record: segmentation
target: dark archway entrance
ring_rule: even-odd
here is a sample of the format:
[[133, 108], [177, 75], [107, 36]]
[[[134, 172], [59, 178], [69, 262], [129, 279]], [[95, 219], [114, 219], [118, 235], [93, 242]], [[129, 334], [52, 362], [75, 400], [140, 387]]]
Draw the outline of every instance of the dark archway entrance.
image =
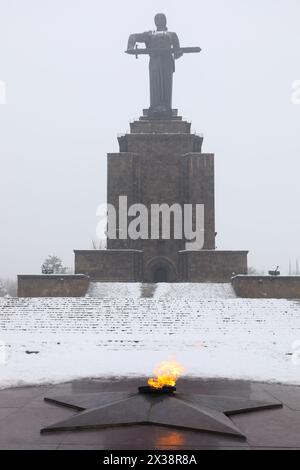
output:
[[144, 282], [149, 283], [168, 283], [177, 281], [177, 272], [172, 262], [165, 258], [161, 257], [152, 259], [146, 266], [144, 273], [145, 273]]
[[168, 268], [164, 266], [158, 266], [154, 269], [153, 276], [153, 282], [156, 283], [163, 283], [168, 282], [169, 278], [168, 274]]

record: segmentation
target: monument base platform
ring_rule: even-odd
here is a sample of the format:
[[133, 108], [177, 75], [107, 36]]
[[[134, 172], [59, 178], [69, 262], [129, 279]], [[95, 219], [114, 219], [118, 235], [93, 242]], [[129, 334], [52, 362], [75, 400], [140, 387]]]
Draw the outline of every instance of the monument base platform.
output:
[[142, 250], [118, 250], [110, 249], [108, 250], [75, 250], [75, 274], [87, 274], [91, 280], [107, 282], [144, 282], [148, 283], [159, 282], [230, 282], [231, 277], [237, 274], [247, 274], [247, 251], [230, 251], [208, 250], [191, 251], [187, 250], [179, 251], [177, 255], [177, 263], [165, 256], [156, 256], [150, 259], [146, 256]]

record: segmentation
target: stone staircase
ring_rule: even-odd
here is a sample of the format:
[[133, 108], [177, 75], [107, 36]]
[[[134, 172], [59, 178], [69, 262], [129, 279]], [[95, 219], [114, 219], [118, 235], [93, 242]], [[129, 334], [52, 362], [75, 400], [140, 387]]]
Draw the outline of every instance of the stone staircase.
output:
[[115, 283], [91, 282], [87, 295], [89, 297], [112, 298], [122, 298], [126, 297], [135, 298], [151, 298], [155, 299], [162, 298], [173, 298], [204, 299], [235, 298], [236, 296], [230, 283], [171, 283], [153, 284], [131, 283]]
[[191, 336], [196, 337], [206, 338], [212, 334], [220, 335], [232, 334], [236, 331], [240, 336], [255, 331], [260, 335], [260, 330], [271, 335], [273, 330], [299, 329], [300, 325], [299, 303], [285, 300], [235, 299], [207, 299], [185, 298], [178, 295], [177, 297], [139, 298], [132, 297], [106, 298], [96, 297], [74, 298], [10, 298], [0, 300], [0, 332], [18, 332], [44, 334], [78, 333], [84, 335], [88, 333], [98, 337], [102, 341], [108, 341], [115, 344], [120, 342], [134, 342], [161, 341], [163, 337], [166, 345], [173, 335], [178, 336], [181, 343], [188, 343]]
[[[129, 298], [124, 286], [116, 291], [120, 297], [103, 297], [105, 285], [101, 284], [101, 289], [90, 290], [89, 296], [78, 298], [0, 298], [0, 344], [5, 345], [7, 364], [0, 366], [0, 387], [39, 383], [60, 382], [80, 377], [92, 377], [143, 374], [149, 375], [156, 363], [174, 356], [187, 368], [187, 374], [205, 377], [232, 377], [259, 380], [279, 380], [297, 383], [300, 370], [292, 363], [293, 343], [300, 338], [300, 328], [299, 301], [268, 299], [215, 298], [225, 292], [220, 285], [212, 290], [212, 286], [183, 286], [181, 291], [174, 285], [126, 285], [131, 294]], [[232, 296], [229, 290], [224, 287], [227, 296]], [[100, 296], [90, 296], [92, 292]]]

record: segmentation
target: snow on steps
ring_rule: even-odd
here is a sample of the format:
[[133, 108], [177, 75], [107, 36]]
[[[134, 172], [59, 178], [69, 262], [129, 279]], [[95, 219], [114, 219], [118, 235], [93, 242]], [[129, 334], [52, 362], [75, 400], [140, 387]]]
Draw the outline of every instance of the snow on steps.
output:
[[46, 332], [58, 334], [62, 332], [92, 332], [96, 335], [111, 334], [118, 336], [157, 333], [169, 336], [175, 333], [181, 334], [185, 332], [194, 334], [198, 331], [208, 334], [211, 329], [226, 332], [228, 323], [231, 329], [237, 329], [241, 333], [250, 333], [255, 326], [263, 327], [265, 332], [274, 330], [274, 326], [279, 327], [283, 332], [287, 329], [300, 327], [299, 303], [286, 300], [266, 299], [222, 299], [208, 300], [157, 298], [159, 299], [138, 298], [87, 298], [9, 298], [0, 302], [0, 332], [8, 331], [39, 332]]
[[215, 299], [209, 300], [170, 298], [112, 298], [87, 297], [83, 298], [10, 298], [0, 301], [0, 332], [13, 332], [58, 335], [62, 333], [70, 333], [91, 334], [99, 337], [99, 341], [104, 341], [104, 338], [113, 338], [114, 344], [122, 338], [123, 348], [128, 340], [139, 339], [136, 343], [161, 342], [163, 336], [166, 346], [173, 335], [178, 335], [180, 344], [189, 344], [190, 337], [200, 337], [205, 340], [208, 335], [226, 335], [235, 331], [240, 335], [247, 336], [255, 331], [256, 335], [266, 334], [271, 335], [279, 328], [282, 335], [287, 331], [300, 329], [300, 316], [299, 303], [287, 300], [265, 299]]
[[235, 298], [236, 296], [230, 283], [171, 283], [153, 284], [131, 283], [112, 283], [92, 282], [86, 296], [95, 297], [132, 297], [137, 298], [141, 297], [160, 298], [184, 298], [207, 299], [230, 298]]
[[77, 378], [129, 375], [149, 375], [156, 363], [174, 355], [186, 367], [186, 374], [205, 377], [220, 377], [300, 383], [300, 367], [293, 362], [293, 343], [300, 339], [300, 304], [296, 301], [267, 299], [211, 298], [199, 298], [191, 293], [193, 288], [188, 289], [190, 297], [169, 285], [167, 297], [165, 286], [157, 286], [155, 297], [133, 297], [37, 298], [33, 299], [17, 298], [0, 299], [0, 344], [4, 342], [7, 359], [6, 364], [0, 364], [0, 388], [18, 385], [67, 381]]

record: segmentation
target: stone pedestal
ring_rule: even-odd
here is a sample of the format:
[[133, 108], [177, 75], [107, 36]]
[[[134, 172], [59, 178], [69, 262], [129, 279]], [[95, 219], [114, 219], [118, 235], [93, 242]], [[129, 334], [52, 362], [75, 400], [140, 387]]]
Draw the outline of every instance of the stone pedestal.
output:
[[[107, 251], [75, 252], [75, 272], [88, 274], [98, 280], [160, 282], [201, 282], [213, 280], [223, 282], [230, 279], [232, 273], [247, 273], [247, 252], [230, 252], [217, 255], [215, 251], [214, 157], [213, 153], [202, 153], [203, 136], [191, 133], [191, 124], [177, 115], [177, 111], [173, 109], [173, 116], [168, 119], [152, 119], [147, 116], [147, 110], [139, 120], [130, 123], [130, 133], [118, 138], [120, 149], [119, 153], [109, 153], [107, 164], [107, 202], [118, 209], [119, 205], [119, 196], [127, 196], [128, 207], [137, 202], [146, 206], [149, 212], [152, 204], [178, 204], [182, 207], [186, 204], [204, 204], [204, 243], [202, 256], [197, 252], [186, 252], [186, 239], [151, 239], [150, 228], [148, 239], [107, 239]], [[132, 269], [133, 257], [140, 259]]]

